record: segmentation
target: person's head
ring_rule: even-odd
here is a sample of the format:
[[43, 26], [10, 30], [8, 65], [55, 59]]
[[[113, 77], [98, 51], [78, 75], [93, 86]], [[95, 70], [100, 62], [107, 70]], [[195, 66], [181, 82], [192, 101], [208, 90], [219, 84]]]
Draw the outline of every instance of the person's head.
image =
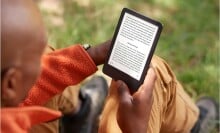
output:
[[25, 98], [29, 90], [33, 85], [40, 71], [40, 59], [46, 45], [47, 41], [46, 35], [42, 20], [39, 12], [35, 4], [32, 0], [2, 0], [1, 3], [1, 107], [5, 107], [16, 106]]

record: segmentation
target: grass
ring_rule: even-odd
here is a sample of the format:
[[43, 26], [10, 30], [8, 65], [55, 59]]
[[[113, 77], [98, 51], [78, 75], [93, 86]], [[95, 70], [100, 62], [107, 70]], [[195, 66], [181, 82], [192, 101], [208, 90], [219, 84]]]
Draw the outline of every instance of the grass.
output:
[[[50, 44], [57, 48], [62, 48], [77, 43], [85, 43], [98, 44], [112, 37], [116, 25], [122, 8], [125, 7], [131, 8], [145, 15], [160, 21], [164, 24], [164, 28], [156, 50], [156, 54], [165, 59], [171, 66], [184, 87], [194, 99], [196, 99], [204, 95], [213, 97], [217, 100], [219, 97], [219, 62], [219, 38], [219, 6], [217, 0], [202, 1], [200, 0], [186, 0], [182, 1], [170, 0], [162, 1], [164, 0], [150, 0], [146, 2], [142, 0], [131, 1], [133, 0], [122, 1], [110, 0], [112, 1], [100, 0], [84, 0], [84, 2], [89, 2], [83, 5], [83, 0], [76, 2], [71, 1], [73, 0], [65, 0], [65, 2], [60, 3], [60, 10], [64, 10], [62, 13], [50, 12], [48, 10], [42, 9], [45, 22], [48, 29], [49, 41]], [[50, 17], [54, 17], [63, 21], [60, 25], [54, 24]]]

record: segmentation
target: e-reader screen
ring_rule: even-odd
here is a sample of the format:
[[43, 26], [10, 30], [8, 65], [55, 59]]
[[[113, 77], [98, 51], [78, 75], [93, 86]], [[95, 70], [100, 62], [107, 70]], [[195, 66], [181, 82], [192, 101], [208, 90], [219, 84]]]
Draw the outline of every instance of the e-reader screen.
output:
[[[157, 22], [130, 10], [125, 8], [122, 12], [114, 37], [112, 41], [112, 46], [110, 52], [109, 57], [106, 64], [126, 74], [134, 79], [138, 81], [140, 81], [141, 78], [145, 69], [146, 65], [150, 65], [146, 63], [150, 63], [155, 46], [159, 37], [160, 32], [162, 27], [160, 23]], [[149, 58], [150, 55], [150, 60]]]

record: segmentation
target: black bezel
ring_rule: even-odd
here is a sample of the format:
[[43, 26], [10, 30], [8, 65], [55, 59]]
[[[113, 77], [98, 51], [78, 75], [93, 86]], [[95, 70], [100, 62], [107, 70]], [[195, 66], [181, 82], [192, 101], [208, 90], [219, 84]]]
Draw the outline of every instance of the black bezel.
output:
[[[121, 80], [125, 82], [128, 86], [130, 90], [131, 93], [135, 92], [143, 82], [144, 80], [152, 58], [154, 52], [162, 30], [162, 24], [159, 22], [151, 19], [138, 13], [127, 8], [123, 8], [114, 34], [108, 54], [107, 58], [103, 67], [103, 73], [104, 73], [116, 80]], [[119, 30], [125, 13], [131, 14], [143, 20], [151, 23], [157, 26], [158, 28], [158, 30], [156, 34], [155, 39], [153, 42], [152, 47], [149, 54], [148, 58], [145, 64], [145, 66], [143, 72], [139, 81], [133, 78], [127, 74], [119, 70], [108, 64], [109, 58], [115, 43], [116, 38]]]

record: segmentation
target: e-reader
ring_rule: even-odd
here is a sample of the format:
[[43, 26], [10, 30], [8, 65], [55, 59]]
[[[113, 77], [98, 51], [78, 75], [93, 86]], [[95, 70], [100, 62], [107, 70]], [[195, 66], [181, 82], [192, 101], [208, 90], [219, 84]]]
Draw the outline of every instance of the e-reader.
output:
[[155, 48], [159, 39], [162, 28], [162, 24], [159, 22], [147, 17], [127, 8], [124, 8], [121, 13], [112, 41], [108, 55], [103, 67], [103, 72], [109, 76], [116, 80], [122, 80], [127, 84], [129, 88], [131, 93], [135, 92], [140, 86], [143, 82], [150, 64]]

